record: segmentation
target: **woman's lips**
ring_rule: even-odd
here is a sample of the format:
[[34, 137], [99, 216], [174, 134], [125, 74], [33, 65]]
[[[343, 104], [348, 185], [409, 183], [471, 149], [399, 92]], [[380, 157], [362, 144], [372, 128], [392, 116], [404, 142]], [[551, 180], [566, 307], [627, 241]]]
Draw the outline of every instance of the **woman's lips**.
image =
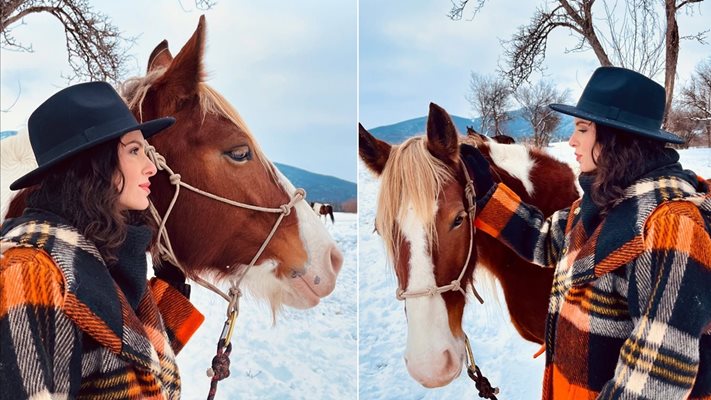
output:
[[149, 190], [150, 184], [151, 183], [146, 183], [144, 184], [138, 185], [144, 190], [149, 194], [150, 194], [150, 188]]

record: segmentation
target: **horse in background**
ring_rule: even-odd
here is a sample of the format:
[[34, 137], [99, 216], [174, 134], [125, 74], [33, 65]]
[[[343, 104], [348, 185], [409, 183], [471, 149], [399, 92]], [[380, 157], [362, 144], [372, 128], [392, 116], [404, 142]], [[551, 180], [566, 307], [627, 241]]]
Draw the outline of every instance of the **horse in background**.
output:
[[[158, 44], [149, 57], [146, 76], [131, 79], [123, 84], [120, 91], [138, 120], [142, 121], [170, 115], [176, 118], [176, 124], [148, 141], [165, 157], [168, 164], [185, 182], [216, 195], [238, 202], [272, 208], [288, 203], [294, 194], [295, 188], [264, 155], [252, 133], [237, 112], [222, 95], [204, 82], [203, 56], [205, 45], [205, 18], [201, 15], [197, 30], [174, 58], [166, 40]], [[334, 290], [336, 279], [343, 262], [343, 257], [323, 225], [313, 214], [304, 200], [299, 200], [284, 219], [266, 248], [246, 274], [243, 283], [255, 296], [268, 300], [274, 313], [284, 305], [298, 308], [311, 308]], [[214, 281], [225, 280], [242, 273], [271, 231], [278, 215], [238, 208], [183, 189], [166, 224], [175, 255], [186, 270], [188, 277], [204, 276]], [[150, 198], [160, 215], [164, 215], [176, 190], [163, 170], [151, 179], [153, 185]], [[6, 218], [17, 216], [25, 207], [26, 196], [33, 188], [20, 192], [12, 201]], [[219, 223], [219, 230], [207, 221]]]
[[323, 216], [325, 221], [327, 221], [327, 216], [330, 216], [332, 223], [335, 224], [334, 216], [333, 212], [333, 208], [331, 204], [326, 203], [310, 202], [310, 206], [319, 217]]
[[495, 142], [502, 144], [514, 144], [516, 143], [514, 138], [510, 136], [501, 134], [490, 137], [480, 133], [471, 126], [467, 126], [467, 135], [474, 138], [478, 138], [485, 141], [489, 140], [493, 140]]
[[[512, 251], [485, 233], [469, 230], [470, 219], [465, 198], [465, 175], [459, 152], [460, 143], [475, 145], [490, 162], [494, 180], [505, 184], [519, 195], [523, 201], [537, 206], [547, 216], [570, 205], [579, 196], [575, 184], [575, 177], [570, 167], [537, 149], [515, 144], [504, 144], [459, 135], [447, 111], [431, 103], [425, 136], [412, 137], [399, 145], [392, 145], [376, 138], [360, 125], [359, 130], [359, 155], [369, 169], [379, 177], [381, 182], [375, 223], [395, 271], [400, 290], [424, 293], [432, 288], [448, 285], [457, 280], [463, 268], [462, 288], [473, 287], [473, 274], [477, 265], [487, 269], [501, 285], [513, 326], [524, 339], [538, 343], [544, 340], [545, 323], [552, 283], [553, 269], [536, 266], [521, 259]], [[405, 362], [410, 375], [425, 387], [445, 386], [460, 374], [465, 357], [464, 334], [461, 323], [467, 297], [455, 290], [421, 297], [405, 297], [405, 312], [408, 326]], [[466, 263], [471, 242], [471, 256]]]

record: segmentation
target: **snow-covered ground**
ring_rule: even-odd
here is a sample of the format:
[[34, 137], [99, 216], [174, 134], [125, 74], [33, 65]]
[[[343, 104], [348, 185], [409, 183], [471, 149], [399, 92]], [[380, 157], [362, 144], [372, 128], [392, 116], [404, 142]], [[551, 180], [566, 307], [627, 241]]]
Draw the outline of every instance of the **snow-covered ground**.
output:
[[[359, 212], [359, 399], [451, 399], [478, 398], [474, 384], [465, 373], [444, 388], [426, 389], [414, 381], [408, 374], [403, 359], [407, 330], [403, 304], [395, 299], [397, 282], [391, 267], [386, 264], [386, 255], [380, 238], [373, 232], [375, 209], [379, 183], [361, 162], [358, 182]], [[532, 356], [540, 346], [521, 339], [511, 325], [500, 289], [492, 289], [481, 283], [476, 286], [486, 301], [484, 305], [479, 305], [471, 295], [465, 311], [464, 328], [472, 343], [475, 358], [482, 371], [494, 386], [500, 387], [499, 399], [540, 399], [544, 361], [543, 356], [533, 360]], [[707, 178], [711, 178], [711, 148], [680, 150], [682, 165]], [[575, 163], [574, 154], [566, 143], [555, 143], [549, 148], [549, 152], [564, 162]]]
[[[233, 348], [231, 356], [231, 375], [219, 383], [216, 399], [355, 399], [357, 392], [357, 362], [356, 289], [357, 259], [356, 214], [335, 213], [335, 225], [328, 221], [325, 226], [344, 255], [344, 262], [334, 292], [312, 310], [287, 310], [278, 316], [276, 326], [272, 325], [271, 311], [266, 304], [247, 297], [241, 303], [241, 310], [233, 338]], [[215, 294], [193, 284], [191, 300], [206, 317], [205, 322], [177, 358], [183, 383], [183, 400], [205, 399], [210, 385], [205, 372], [210, 365], [225, 318], [226, 302]]]

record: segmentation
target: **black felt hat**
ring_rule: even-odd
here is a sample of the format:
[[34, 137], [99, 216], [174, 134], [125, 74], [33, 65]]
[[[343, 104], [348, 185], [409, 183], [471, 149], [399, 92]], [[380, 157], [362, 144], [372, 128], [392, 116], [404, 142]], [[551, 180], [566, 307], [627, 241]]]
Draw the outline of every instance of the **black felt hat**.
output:
[[548, 106], [559, 112], [592, 121], [596, 123], [617, 128], [629, 133], [638, 135], [654, 140], [679, 144], [685, 142], [679, 136], [661, 129], [665, 108], [665, 89], [657, 83], [643, 75], [631, 70], [617, 67], [599, 67], [593, 74], [585, 88], [576, 106], [560, 104], [552, 104]]
[[126, 133], [135, 130], [141, 130], [145, 139], [172, 125], [176, 120], [171, 117], [160, 118], [139, 124], [123, 100], [110, 84], [103, 82], [88, 82], [67, 87], [52, 96], [39, 106], [31, 115], [28, 122], [29, 137], [38, 167], [11, 184], [10, 189], [15, 190], [39, 183], [46, 173], [57, 163], [96, 145], [121, 136]]

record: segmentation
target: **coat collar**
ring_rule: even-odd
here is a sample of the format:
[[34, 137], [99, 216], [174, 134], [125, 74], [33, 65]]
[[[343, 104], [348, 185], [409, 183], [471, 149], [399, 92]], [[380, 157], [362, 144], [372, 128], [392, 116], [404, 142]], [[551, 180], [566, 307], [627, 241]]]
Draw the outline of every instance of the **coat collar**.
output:
[[[154, 369], [157, 362], [154, 349], [148, 338], [142, 323], [110, 275], [96, 246], [82, 235], [79, 231], [55, 214], [40, 209], [27, 209], [21, 217], [7, 220], [2, 225], [2, 235], [3, 247], [32, 247], [46, 252], [58, 266], [65, 280], [65, 311], [80, 329], [121, 358], [148, 369]], [[137, 312], [141, 313], [141, 308], [147, 307], [145, 295]]]
[[675, 176], [653, 178], [643, 178], [627, 188], [619, 202], [612, 208], [589, 236], [580, 220], [580, 213], [575, 212], [582, 202], [578, 201], [574, 204], [569, 219], [571, 247], [579, 242], [579, 247], [569, 252], [573, 286], [581, 286], [632, 261], [644, 251], [644, 232], [646, 221], [659, 205], [667, 201], [700, 198], [704, 195], [697, 194], [694, 186], [686, 180]]

